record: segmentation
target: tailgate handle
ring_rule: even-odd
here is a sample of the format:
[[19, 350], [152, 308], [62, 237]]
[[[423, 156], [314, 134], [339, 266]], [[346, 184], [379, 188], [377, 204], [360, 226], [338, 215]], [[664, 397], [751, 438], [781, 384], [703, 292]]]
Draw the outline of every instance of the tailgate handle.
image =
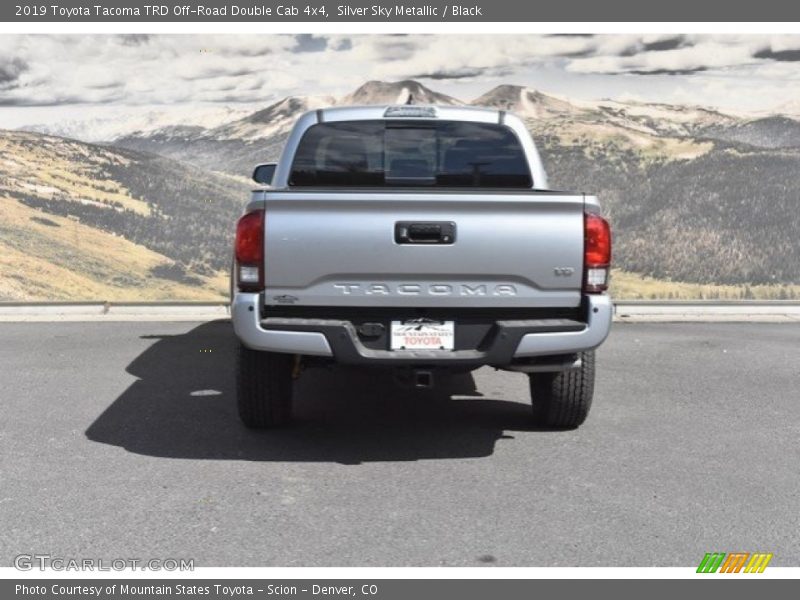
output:
[[455, 236], [456, 226], [454, 222], [436, 221], [438, 222], [418, 222], [404, 221], [395, 223], [395, 242], [399, 244], [452, 244], [455, 240]]

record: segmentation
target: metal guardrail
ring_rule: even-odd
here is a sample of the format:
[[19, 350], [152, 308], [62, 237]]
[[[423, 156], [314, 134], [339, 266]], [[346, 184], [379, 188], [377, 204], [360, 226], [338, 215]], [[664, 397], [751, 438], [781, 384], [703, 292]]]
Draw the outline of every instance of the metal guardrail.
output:
[[[0, 308], [9, 307], [43, 306], [48, 307], [93, 306], [106, 307], [226, 307], [230, 304], [226, 301], [215, 302], [197, 301], [121, 301], [88, 300], [86, 301], [0, 301]], [[613, 302], [617, 306], [702, 306], [706, 307], [715, 306], [795, 306], [800, 307], [800, 300], [708, 300], [704, 299], [690, 300], [623, 299]]]
[[168, 307], [172, 306], [211, 307], [223, 307], [228, 306], [228, 302], [223, 301], [217, 302], [193, 301], [128, 301], [124, 302], [97, 300], [89, 300], [87, 301], [0, 301], [0, 309], [7, 307], [25, 307], [29, 306], [34, 307], [38, 306], [53, 307], [69, 307], [96, 306], [101, 307], [126, 306], [137, 307], [164, 306]]
[[652, 300], [636, 299], [626, 300], [624, 299], [614, 303], [617, 305], [644, 306], [703, 306], [707, 307], [712, 306], [795, 306], [800, 307], [800, 300], [708, 300], [704, 299], [692, 300]]
[[[0, 302], [0, 321], [10, 322], [47, 321], [204, 321], [230, 318], [230, 310], [227, 302], [176, 302], [172, 301], [126, 302], [77, 301], [73, 302]], [[615, 320], [619, 322], [657, 322], [680, 321], [800, 322], [800, 301], [763, 301], [741, 300], [717, 301], [669, 301], [635, 300], [615, 302]]]
[[102, 321], [144, 321], [148, 320], [161, 321], [204, 321], [229, 318], [230, 312], [228, 304], [221, 302], [212, 303], [204, 302], [136, 302], [124, 303], [87, 301], [85, 302], [0, 302], [0, 321]]

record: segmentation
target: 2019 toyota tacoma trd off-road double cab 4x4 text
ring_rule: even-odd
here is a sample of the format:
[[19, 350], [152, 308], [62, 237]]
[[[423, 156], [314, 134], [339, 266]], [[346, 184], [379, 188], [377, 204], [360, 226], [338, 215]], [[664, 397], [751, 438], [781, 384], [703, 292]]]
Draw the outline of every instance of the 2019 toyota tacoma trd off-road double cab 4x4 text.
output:
[[254, 177], [263, 186], [255, 191], [237, 225], [232, 286], [232, 322], [241, 344], [238, 365], [238, 405], [241, 419], [249, 427], [269, 427], [287, 423], [291, 414], [293, 380], [303, 362], [325, 361], [366, 367], [390, 367], [406, 372], [418, 387], [430, 386], [440, 370], [469, 370], [487, 366], [528, 374], [535, 422], [545, 426], [568, 429], [582, 424], [591, 406], [595, 373], [594, 351], [609, 333], [613, 309], [607, 290], [611, 250], [611, 233], [595, 196], [549, 190], [537, 149], [520, 119], [501, 110], [411, 105], [331, 108], [309, 112], [298, 118], [277, 164], [257, 166]]

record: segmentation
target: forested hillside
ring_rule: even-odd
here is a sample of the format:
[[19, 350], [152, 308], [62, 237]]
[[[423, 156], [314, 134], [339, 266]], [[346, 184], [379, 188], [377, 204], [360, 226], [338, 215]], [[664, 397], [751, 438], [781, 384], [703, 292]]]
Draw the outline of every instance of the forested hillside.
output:
[[[32, 256], [42, 263], [40, 273], [27, 261], [4, 261], [0, 266], [0, 274], [5, 282], [0, 288], [0, 298], [13, 299], [45, 287], [50, 297], [92, 298], [91, 289], [104, 289], [104, 298], [220, 298], [225, 292], [224, 274], [231, 262], [232, 224], [241, 211], [249, 186], [237, 180], [161, 157], [32, 133], [0, 131], [0, 201], [5, 219], [0, 242], [9, 253]], [[43, 277], [54, 265], [71, 273], [69, 277]], [[87, 281], [76, 289], [72, 288], [75, 277]]]

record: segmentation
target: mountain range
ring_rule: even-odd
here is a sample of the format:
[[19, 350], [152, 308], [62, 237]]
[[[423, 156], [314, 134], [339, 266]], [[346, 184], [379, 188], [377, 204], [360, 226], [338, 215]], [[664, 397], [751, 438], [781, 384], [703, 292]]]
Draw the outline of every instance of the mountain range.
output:
[[[23, 166], [0, 162], [0, 195], [42, 215], [28, 214], [30, 228], [50, 227], [32, 219], [67, 218], [156, 254], [136, 285], [144, 296], [186, 294], [185, 288], [221, 294], [227, 265], [232, 225], [246, 197], [246, 178], [256, 163], [277, 159], [293, 123], [302, 112], [324, 106], [404, 103], [485, 106], [514, 112], [524, 120], [539, 145], [552, 187], [599, 194], [615, 228], [615, 262], [620, 280], [658, 282], [736, 287], [731, 294], [745, 296], [758, 286], [778, 286], [782, 298], [800, 293], [800, 247], [796, 240], [800, 225], [800, 121], [790, 105], [784, 115], [735, 115], [707, 107], [612, 100], [582, 101], [555, 96], [525, 86], [499, 85], [469, 103], [434, 91], [413, 80], [394, 82], [369, 81], [344, 97], [288, 97], [251, 112], [230, 111], [230, 118], [168, 124], [157, 118], [146, 128], [116, 129], [121, 134], [98, 145], [29, 132], [0, 132], [0, 142], [31, 158]], [[49, 153], [58, 156], [59, 174], [80, 173], [82, 178], [47, 176], [40, 169]], [[638, 292], [635, 284], [624, 286], [626, 295], [663, 295], [667, 292]]]
[[468, 102], [435, 92], [415, 81], [390, 82], [370, 81], [343, 97], [294, 96], [285, 98], [263, 109], [212, 127], [176, 125], [146, 130], [135, 130], [107, 141], [111, 144], [168, 156], [203, 167], [239, 175], [248, 173], [255, 163], [277, 159], [283, 144], [297, 116], [308, 110], [335, 105], [401, 104], [411, 101], [416, 104], [462, 105], [485, 106], [514, 112], [525, 120], [535, 137], [555, 137], [564, 145], [578, 145], [607, 141], [670, 159], [692, 158], [710, 149], [709, 141], [738, 143], [761, 148], [800, 148], [800, 118], [786, 115], [755, 116], [751, 117], [728, 114], [706, 107], [606, 100], [589, 102], [565, 99], [522, 86], [501, 85]]

